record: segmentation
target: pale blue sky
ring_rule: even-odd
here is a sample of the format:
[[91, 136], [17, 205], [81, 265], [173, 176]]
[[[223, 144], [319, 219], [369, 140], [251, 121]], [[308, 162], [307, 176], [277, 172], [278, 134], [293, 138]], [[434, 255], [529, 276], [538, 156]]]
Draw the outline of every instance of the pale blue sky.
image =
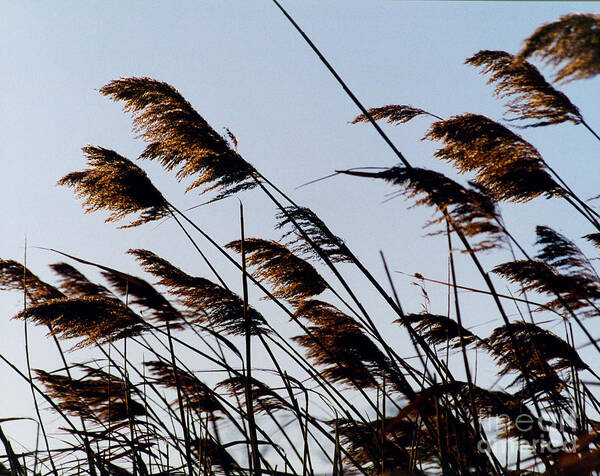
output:
[[[88, 143], [111, 148], [133, 159], [142, 151], [142, 143], [132, 139], [130, 118], [95, 90], [115, 77], [148, 76], [173, 84], [218, 131], [227, 126], [238, 138], [240, 154], [301, 203], [312, 207], [363, 258], [376, 275], [383, 278], [378, 252], [384, 250], [391, 268], [443, 279], [447, 271], [444, 240], [423, 238], [422, 223], [430, 216], [427, 210], [409, 210], [400, 199], [382, 204], [390, 186], [343, 176], [296, 190], [298, 185], [338, 169], [370, 165], [393, 166], [395, 158], [369, 126], [348, 124], [359, 112], [276, 8], [268, 1], [123, 2], [33, 1], [13, 2], [3, 0], [0, 21], [0, 60], [4, 67], [0, 80], [0, 159], [2, 163], [0, 190], [4, 211], [0, 256], [22, 260], [24, 235], [32, 246], [52, 247], [134, 273], [138, 267], [122, 253], [130, 247], [150, 248], [193, 274], [208, 275], [205, 268], [172, 222], [124, 231], [103, 223], [103, 214], [85, 215], [70, 191], [54, 187], [60, 176], [84, 166], [80, 148]], [[472, 2], [326, 1], [304, 0], [283, 2], [366, 106], [409, 103], [445, 117], [470, 111], [501, 119], [502, 107], [477, 71], [462, 62], [480, 49], [503, 49], [513, 53], [537, 26], [570, 11], [599, 11], [597, 2]], [[583, 128], [567, 124], [521, 132], [585, 199], [598, 194], [598, 143]], [[506, 205], [506, 222], [529, 246], [536, 219], [577, 237], [591, 231], [560, 202], [539, 200], [518, 210]], [[430, 122], [420, 117], [407, 125], [385, 129], [414, 165], [450, 170], [433, 159], [434, 144], [419, 142]], [[237, 238], [237, 201], [228, 200], [189, 214], [222, 243]], [[4, 318], [0, 327], [0, 350], [22, 366], [22, 325], [8, 320], [21, 308], [18, 296], [1, 295], [0, 304]], [[248, 236], [279, 237], [272, 229], [274, 208], [254, 191], [241, 197], [246, 205]], [[591, 124], [600, 129], [598, 79], [577, 82], [563, 88]], [[181, 188], [155, 164], [141, 164], [171, 201], [185, 208], [205, 201], [195, 193], [183, 197]], [[3, 393], [0, 417], [30, 413], [28, 394], [18, 385]], [[45, 279], [52, 280], [46, 264], [61, 260], [45, 251], [29, 249], [29, 267]], [[52, 350], [35, 330], [34, 366], [54, 365]], [[418, 294], [405, 278], [396, 281], [405, 307], [412, 311], [419, 311]], [[481, 314], [486, 302], [477, 300], [467, 318], [474, 326], [497, 316]], [[431, 288], [433, 311], [445, 311], [443, 290]], [[458, 279], [467, 284], [481, 285], [466, 262]], [[217, 265], [235, 281], [239, 278], [222, 261]], [[13, 381], [8, 370], [0, 366], [3, 381]], [[390, 320], [384, 312], [378, 316], [383, 327]], [[490, 255], [490, 266], [501, 258]], [[367, 303], [373, 293], [364, 290]], [[377, 303], [370, 306], [377, 315]]]

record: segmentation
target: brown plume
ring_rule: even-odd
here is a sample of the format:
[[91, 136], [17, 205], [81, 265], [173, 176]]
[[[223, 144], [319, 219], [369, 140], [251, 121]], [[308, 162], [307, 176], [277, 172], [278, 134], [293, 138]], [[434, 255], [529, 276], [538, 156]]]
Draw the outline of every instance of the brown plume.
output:
[[32, 320], [39, 325], [50, 326], [52, 334], [65, 339], [74, 338], [84, 338], [75, 348], [110, 342], [122, 338], [139, 334], [148, 327], [143, 320], [136, 314], [117, 300], [103, 297], [82, 297], [80, 298], [57, 298], [34, 304], [16, 315], [15, 318]]
[[522, 61], [532, 56], [537, 57], [547, 64], [557, 67], [562, 65], [555, 75], [555, 81], [565, 83], [575, 80], [592, 77], [600, 73], [600, 15], [592, 13], [583, 14], [575, 13], [571, 13], [562, 16], [556, 21], [544, 24], [537, 28], [533, 34], [526, 39], [522, 48], [515, 61]]
[[57, 402], [60, 409], [72, 415], [79, 416], [96, 422], [109, 423], [116, 423], [126, 421], [131, 417], [145, 415], [145, 409], [140, 403], [132, 399], [128, 392], [129, 387], [125, 381], [108, 373], [85, 366], [80, 366], [86, 371], [86, 375], [79, 379], [74, 379], [67, 376], [46, 372], [42, 370], [35, 370], [38, 380], [43, 383], [49, 396]]
[[[391, 419], [373, 421], [365, 423], [348, 419], [337, 419], [329, 424], [336, 427], [343, 445], [351, 457], [356, 461], [365, 466], [369, 475], [390, 474], [423, 476], [427, 474], [411, 464], [416, 459], [423, 462], [425, 466], [435, 461], [434, 454], [434, 443], [420, 426], [418, 422], [408, 419], [396, 420], [393, 429], [386, 431], [382, 439], [382, 428], [389, 427], [388, 423]], [[382, 463], [387, 472], [382, 474], [381, 469]]]
[[445, 146], [435, 152], [435, 156], [452, 163], [461, 173], [474, 172], [477, 183], [485, 187], [495, 199], [517, 202], [525, 202], [542, 195], [549, 197], [560, 195], [562, 190], [546, 171], [543, 159], [535, 147], [505, 127], [484, 116], [473, 114], [465, 114], [442, 121], [434, 122], [424, 138], [444, 142]]
[[[396, 124], [405, 123], [420, 115], [429, 115], [435, 117], [427, 111], [408, 105], [389, 105], [385, 106], [368, 109], [368, 112], [375, 121], [384, 119], [391, 124]], [[368, 118], [364, 113], [355, 118], [351, 123], [354, 124], [361, 122], [369, 122]]]
[[556, 371], [574, 368], [579, 370], [589, 368], [581, 359], [573, 347], [555, 334], [535, 324], [523, 322], [513, 322], [513, 323], [496, 328], [486, 341], [490, 347], [486, 346], [496, 357], [501, 367], [500, 374], [504, 375], [512, 370], [519, 370], [521, 366], [519, 359], [533, 375], [539, 375], [544, 376], [549, 373], [549, 368]]
[[66, 263], [56, 263], [49, 266], [56, 274], [60, 276], [59, 286], [63, 293], [69, 297], [88, 297], [92, 296], [113, 297], [112, 293], [103, 286], [90, 281], [80, 272], [72, 266]]
[[13, 260], [0, 260], [0, 289], [26, 291], [26, 296], [29, 303], [33, 304], [52, 299], [57, 299], [63, 297], [63, 294], [53, 286], [44, 282], [21, 264]]
[[[274, 296], [291, 300], [301, 299], [320, 294], [327, 289], [327, 284], [311, 264], [295, 255], [283, 245], [274, 241], [253, 238], [249, 238], [244, 241], [244, 247], [248, 265], [256, 267], [256, 273], [257, 277], [270, 283], [274, 286]], [[241, 240], [229, 242], [225, 247], [241, 253]]]
[[156, 382], [165, 387], [173, 389], [179, 388], [181, 392], [183, 404], [197, 412], [206, 412], [211, 413], [224, 410], [214, 391], [201, 381], [192, 373], [179, 368], [174, 369], [171, 364], [160, 361], [151, 361], [145, 363], [155, 377]]
[[188, 191], [201, 186], [208, 186], [204, 191], [215, 190], [221, 191], [216, 199], [256, 186], [257, 182], [254, 177], [254, 168], [229, 146], [228, 142], [211, 127], [173, 87], [166, 83], [149, 78], [130, 77], [112, 81], [100, 89], [101, 94], [125, 103], [124, 110], [131, 113], [134, 119], [134, 129], [148, 144], [141, 157], [152, 160], [157, 160], [169, 171], [177, 169], [177, 176], [179, 180], [196, 175], [195, 181], [187, 188]]
[[420, 334], [432, 345], [436, 345], [452, 343], [452, 347], [457, 347], [461, 346], [459, 330], [462, 335], [463, 340], [466, 346], [477, 339], [475, 335], [465, 328], [460, 326], [457, 322], [446, 316], [427, 313], [421, 313], [419, 314], [407, 314], [404, 318], [394, 321], [401, 324], [407, 321], [414, 325], [414, 329]]
[[[285, 400], [266, 384], [252, 377], [251, 382], [251, 393], [253, 400], [253, 407], [255, 412], [271, 412], [282, 409], [289, 408], [290, 404]], [[241, 406], [245, 406], [246, 376], [234, 376], [218, 383], [217, 388], [226, 390], [229, 395], [237, 397], [240, 401]]]
[[[159, 278], [158, 284], [167, 287], [172, 294], [180, 298], [183, 304], [192, 311], [191, 321], [200, 323], [217, 331], [239, 335], [246, 334], [246, 324], [243, 314], [243, 300], [235, 293], [204, 278], [191, 276], [149, 251], [137, 249], [129, 251], [142, 265], [146, 271]], [[250, 334], [256, 334], [268, 332], [264, 317], [250, 306], [247, 313], [251, 324]]]
[[140, 213], [139, 217], [128, 225], [121, 226], [123, 228], [132, 227], [165, 217], [168, 213], [167, 205], [163, 196], [154, 186], [148, 178], [145, 172], [129, 160], [110, 150], [98, 147], [87, 146], [82, 149], [88, 160], [89, 168], [83, 171], [69, 173], [58, 181], [58, 185], [63, 185], [74, 188], [76, 197], [84, 199], [83, 205], [87, 213], [100, 210], [106, 210], [112, 212], [106, 222], [112, 222], [120, 220], [133, 213]]
[[178, 325], [183, 321], [184, 316], [160, 293], [151, 285], [141, 278], [106, 268], [101, 273], [110, 284], [122, 297], [126, 298], [128, 303], [142, 307], [151, 312], [147, 317], [154, 319], [159, 322], [166, 322]]
[[307, 349], [307, 354], [316, 364], [326, 368], [321, 372], [327, 379], [368, 387], [373, 387], [377, 385], [376, 375], [381, 375], [382, 370], [388, 370], [388, 362], [384, 355], [364, 333], [359, 323], [330, 304], [316, 300], [310, 300], [299, 303], [294, 315], [310, 320], [309, 329], [312, 335], [307, 334], [294, 337], [294, 340]]
[[332, 233], [323, 221], [311, 210], [305, 207], [290, 206], [285, 208], [285, 212], [280, 212], [275, 216], [278, 220], [276, 227], [277, 229], [290, 228], [281, 238], [288, 239], [293, 246], [292, 250], [308, 255], [319, 257], [314, 249], [299, 233], [296, 229], [291, 220], [293, 219], [329, 259], [333, 262], [346, 262], [351, 261], [350, 252], [342, 239]]
[[[345, 174], [383, 179], [402, 188], [396, 194], [415, 200], [415, 205], [423, 205], [435, 207], [447, 212], [454, 223], [466, 236], [479, 238], [479, 242], [473, 244], [474, 250], [485, 250], [501, 245], [503, 241], [503, 231], [496, 223], [498, 216], [495, 203], [484, 188], [475, 184], [470, 188], [464, 187], [441, 173], [427, 169], [413, 168], [393, 167], [381, 172], [341, 171]], [[446, 223], [443, 215], [438, 218], [427, 223], [427, 227], [434, 224]]]
[[534, 291], [557, 297], [545, 306], [569, 311], [582, 310], [585, 315], [597, 315], [599, 311], [597, 303], [600, 298], [600, 280], [590, 262], [574, 243], [555, 231], [548, 227], [539, 226], [535, 229], [538, 236], [536, 243], [542, 247], [535, 260], [517, 260], [499, 265], [493, 270], [513, 282], [521, 283], [524, 291]]
[[534, 120], [524, 127], [534, 127], [570, 121], [576, 124], [581, 123], [582, 117], [578, 108], [572, 104], [566, 95], [552, 87], [544, 78], [535, 66], [525, 61], [519, 62], [514, 62], [514, 56], [504, 51], [496, 51], [482, 50], [466, 60], [466, 63], [475, 66], [482, 66], [482, 73], [491, 73], [488, 84], [496, 84], [495, 93], [499, 98], [513, 97], [506, 105], [509, 112], [512, 116], [509, 120]]

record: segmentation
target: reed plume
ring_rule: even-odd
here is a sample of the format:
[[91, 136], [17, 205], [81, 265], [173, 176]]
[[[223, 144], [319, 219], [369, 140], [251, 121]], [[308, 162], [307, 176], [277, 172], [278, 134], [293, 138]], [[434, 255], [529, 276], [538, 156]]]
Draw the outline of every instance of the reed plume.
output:
[[[409, 105], [388, 105], [386, 106], [372, 108], [368, 110], [369, 115], [376, 121], [385, 119], [387, 123], [396, 125], [398, 124], [405, 123], [418, 116], [423, 115], [428, 115], [434, 117], [438, 117], [422, 109]], [[356, 117], [352, 122], [352, 124], [361, 123], [366, 123], [370, 122], [368, 118], [364, 113]]]
[[426, 134], [425, 139], [443, 141], [445, 146], [437, 150], [434, 155], [453, 164], [461, 173], [474, 172], [476, 182], [485, 187], [496, 200], [519, 202], [525, 202], [542, 195], [548, 198], [564, 194], [562, 189], [547, 172], [542, 158], [535, 147], [505, 127], [482, 115], [464, 114], [446, 120], [435, 122]]
[[49, 266], [60, 278], [58, 285], [62, 292], [69, 297], [88, 297], [92, 296], [113, 297], [112, 292], [103, 286], [89, 281], [82, 273], [72, 266], [66, 263], [56, 263]]
[[82, 149], [88, 161], [89, 168], [83, 171], [69, 173], [58, 181], [58, 185], [62, 185], [74, 188], [76, 197], [84, 199], [83, 204], [86, 213], [102, 210], [106, 210], [111, 212], [106, 221], [111, 222], [120, 220], [133, 213], [140, 213], [139, 217], [127, 225], [123, 225], [122, 228], [132, 227], [163, 218], [168, 214], [167, 204], [163, 196], [154, 186], [148, 178], [145, 172], [130, 161], [111, 150], [99, 147], [87, 146]]
[[[477, 408], [482, 417], [491, 418], [499, 418], [504, 427], [502, 434], [503, 438], [513, 437], [525, 442], [529, 443], [533, 450], [537, 450], [536, 445], [543, 441], [548, 441], [548, 431], [544, 425], [539, 425], [536, 418], [518, 395], [514, 395], [508, 392], [499, 390], [490, 390], [477, 386], [473, 386], [470, 392]], [[520, 426], [516, 424], [520, 419], [533, 422], [534, 424], [526, 426]], [[467, 387], [464, 383], [462, 395], [465, 402], [468, 397], [471, 398], [466, 395]]]
[[[243, 300], [235, 293], [204, 278], [191, 276], [149, 251], [138, 249], [128, 250], [141, 264], [146, 271], [159, 278], [157, 284], [167, 287], [170, 293], [179, 298], [182, 302], [191, 312], [189, 316], [191, 322], [197, 322], [217, 331], [237, 335], [244, 335], [246, 331], [246, 325], [243, 314]], [[250, 326], [250, 334], [255, 335], [268, 332], [265, 319], [255, 308], [248, 307], [248, 315]]]
[[493, 271], [514, 283], [519, 283], [524, 291], [534, 291], [556, 297], [557, 298], [545, 304], [543, 308], [561, 309], [565, 312], [588, 308], [586, 314], [595, 315], [599, 312], [592, 302], [600, 299], [600, 289], [597, 282], [590, 280], [584, 276], [580, 276], [560, 273], [554, 268], [543, 261], [531, 260], [518, 260], [501, 264], [495, 267]]
[[446, 316], [424, 312], [417, 314], [407, 314], [401, 319], [396, 320], [395, 322], [402, 324], [406, 321], [414, 325], [415, 331], [421, 334], [432, 345], [450, 344], [454, 349], [461, 346], [460, 338], [462, 334], [462, 339], [465, 345], [467, 345], [475, 341], [478, 337], [455, 321]]
[[[250, 382], [251, 386], [251, 393], [253, 401], [253, 408], [255, 412], [266, 412], [271, 413], [275, 411], [289, 408], [290, 403], [285, 400], [273, 389], [266, 384], [260, 381], [255, 378], [251, 378]], [[217, 384], [217, 388], [225, 390], [230, 396], [239, 398], [241, 406], [245, 407], [246, 375], [239, 375], [228, 378], [222, 381]]]
[[310, 238], [315, 245], [333, 262], [348, 262], [352, 261], [350, 250], [346, 246], [343, 239], [335, 235], [319, 217], [311, 210], [305, 207], [290, 206], [285, 208], [285, 212], [279, 212], [276, 216], [278, 221], [276, 227], [278, 229], [291, 228], [282, 235], [282, 240], [288, 240], [288, 246], [291, 246], [292, 251], [311, 256], [316, 258], [318, 255], [313, 247], [303, 239], [292, 224], [293, 219]]
[[223, 411], [223, 407], [216, 395], [214, 391], [201, 381], [192, 373], [178, 367], [174, 369], [171, 364], [161, 361], [150, 361], [144, 363], [155, 377], [154, 379], [157, 384], [167, 388], [175, 389], [179, 386], [182, 396], [182, 401], [185, 406], [199, 413], [204, 413], [213, 414], [218, 411]]
[[167, 299], [150, 284], [141, 278], [113, 270], [105, 269], [100, 273], [119, 294], [127, 299], [128, 304], [140, 306], [150, 312], [146, 317], [164, 323], [168, 323], [172, 326], [180, 326], [184, 319], [184, 317]]
[[69, 414], [78, 416], [97, 424], [122, 423], [128, 420], [132, 417], [145, 415], [146, 411], [143, 405], [130, 397], [128, 384], [122, 379], [102, 371], [85, 366], [79, 366], [86, 374], [81, 378], [77, 379], [67, 376], [36, 369], [37, 379], [43, 383], [49, 395], [58, 402], [61, 409]]
[[14, 318], [31, 320], [39, 325], [49, 326], [52, 334], [64, 339], [79, 338], [83, 339], [74, 347], [77, 348], [111, 342], [126, 337], [137, 335], [146, 330], [147, 326], [142, 318], [118, 301], [108, 298], [95, 296], [93, 297], [69, 298], [56, 298], [34, 304], [17, 314]]
[[495, 84], [495, 93], [498, 98], [512, 98], [506, 105], [508, 114], [512, 115], [509, 120], [534, 121], [528, 123], [523, 127], [536, 127], [569, 121], [578, 124], [582, 121], [582, 117], [578, 109], [565, 94], [557, 90], [549, 84], [535, 66], [525, 61], [516, 62], [513, 55], [503, 51], [496, 51], [482, 50], [466, 60], [466, 64], [482, 67], [482, 74], [490, 74], [487, 84]]
[[[249, 238], [244, 240], [244, 247], [248, 265], [256, 267], [256, 277], [272, 284], [274, 288], [273, 295], [284, 299], [295, 300], [307, 298], [324, 292], [328, 287], [325, 281], [311, 264], [295, 255], [283, 245], [274, 241], [255, 238]], [[227, 244], [225, 247], [241, 253], [241, 240], [236, 240]]]
[[338, 419], [330, 424], [336, 427], [342, 443], [353, 460], [363, 465], [370, 475], [384, 474], [381, 470], [386, 470], [393, 474], [408, 474], [420, 476], [427, 475], [413, 463], [419, 461], [419, 466], [428, 466], [436, 460], [432, 451], [433, 443], [422, 431], [418, 423], [407, 418], [400, 420], [395, 418], [393, 430], [386, 430], [382, 436], [382, 428], [389, 426], [390, 418], [384, 421], [378, 420], [365, 423], [348, 419]]
[[560, 67], [555, 75], [555, 81], [561, 83], [567, 83], [574, 80], [592, 77], [600, 73], [600, 15], [594, 13], [580, 14], [575, 12], [560, 16], [558, 20], [541, 25], [525, 40], [521, 50], [514, 60], [518, 62], [533, 56], [538, 58], [545, 63], [555, 67]]
[[503, 276], [512, 282], [517, 282], [521, 284], [524, 291], [535, 291], [556, 297], [545, 306], [568, 312], [580, 310], [585, 317], [599, 314], [597, 302], [600, 298], [600, 280], [590, 262], [576, 245], [570, 240], [548, 227], [538, 225], [536, 229], [537, 239], [536, 244], [542, 248], [535, 259], [523, 260], [517, 260], [499, 265], [493, 271]]
[[242, 469], [230, 453], [225, 446], [211, 438], [202, 438], [198, 437], [193, 443], [194, 454], [197, 458], [199, 467], [208, 474], [244, 474]]
[[597, 278], [594, 268], [588, 259], [574, 242], [551, 228], [547, 226], [536, 226], [536, 232], [537, 238], [535, 244], [541, 248], [535, 257], [554, 267], [589, 277], [591, 279]]
[[53, 299], [59, 299], [65, 296], [55, 287], [43, 281], [23, 265], [17, 261], [0, 259], [0, 289], [25, 291], [28, 303], [33, 304]]
[[148, 78], [130, 77], [112, 81], [100, 89], [100, 93], [115, 100], [124, 102], [124, 110], [133, 116], [134, 130], [148, 144], [140, 158], [159, 161], [169, 171], [177, 169], [177, 176], [179, 180], [196, 175], [194, 182], [187, 187], [188, 191], [205, 185], [203, 192], [217, 190], [220, 194], [214, 199], [219, 199], [243, 190], [252, 188], [257, 185], [254, 168], [229, 146], [228, 141], [216, 132], [171, 85]]
[[[499, 217], [494, 200], [490, 196], [484, 187], [474, 184], [470, 188], [464, 187], [441, 173], [432, 170], [416, 168], [393, 167], [382, 172], [342, 171], [341, 173], [365, 177], [379, 178], [401, 187], [397, 194], [414, 200], [416, 205], [423, 205], [437, 207], [441, 210], [448, 213], [455, 225], [459, 227], [465, 236], [476, 237], [479, 241], [473, 244], [475, 249], [479, 251], [501, 246], [504, 239], [502, 230], [497, 223]], [[428, 222], [426, 226], [437, 225], [446, 223], [443, 215]], [[444, 228], [438, 232], [445, 233]]]
[[307, 350], [307, 355], [319, 366], [324, 368], [321, 372], [323, 376], [335, 382], [343, 382], [364, 387], [377, 387], [377, 377], [384, 369], [390, 373], [387, 359], [379, 349], [365, 334], [360, 324], [331, 304], [316, 300], [306, 300], [298, 304], [295, 313], [296, 317], [307, 319], [311, 323], [308, 327], [311, 335], [305, 334], [292, 338]]
[[592, 245], [598, 248], [600, 248], [600, 233], [592, 233], [584, 236], [583, 238], [587, 239], [588, 241], [592, 243]]
[[496, 328], [486, 340], [486, 347], [498, 360], [500, 368], [500, 374], [504, 375], [513, 370], [520, 370], [516, 356], [518, 354], [527, 367], [528, 371], [539, 376], [546, 376], [550, 367], [554, 372], [569, 369], [583, 370], [589, 368], [582, 360], [576, 350], [568, 343], [555, 334], [535, 324], [518, 321]]

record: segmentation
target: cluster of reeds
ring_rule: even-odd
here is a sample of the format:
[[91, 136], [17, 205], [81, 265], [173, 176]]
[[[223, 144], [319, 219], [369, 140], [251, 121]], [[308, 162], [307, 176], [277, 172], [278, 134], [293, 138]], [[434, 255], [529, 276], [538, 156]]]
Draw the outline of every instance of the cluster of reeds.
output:
[[[4, 354], [0, 358], [31, 386], [43, 441], [33, 453], [17, 453], [1, 429], [0, 436], [5, 449], [0, 474], [23, 476], [27, 474], [154, 475], [312, 475], [316, 474], [579, 475], [600, 474], [600, 380], [593, 362], [584, 361], [577, 350], [583, 346], [600, 349], [590, 324], [600, 317], [600, 276], [575, 242], [546, 226], [536, 226], [538, 253], [532, 257], [507, 229], [499, 211], [501, 202], [521, 203], [539, 199], [566, 200], [591, 228], [585, 239], [597, 246], [600, 242], [600, 215], [558, 176], [534, 146], [508, 127], [482, 115], [464, 114], [444, 119], [414, 106], [392, 105], [367, 110], [293, 20], [295, 26], [362, 111], [354, 121], [372, 123], [401, 163], [384, 170], [344, 170], [347, 180], [384, 179], [396, 194], [435, 213], [428, 225], [448, 242], [448, 287], [448, 314], [434, 314], [412, 302], [401, 302], [386, 261], [387, 282], [379, 282], [352, 251], [312, 210], [297, 204], [237, 153], [234, 136], [222, 137], [172, 86], [149, 78], [119, 78], [100, 89], [101, 94], [121, 103], [133, 117], [134, 130], [147, 145], [140, 158], [157, 161], [180, 179], [192, 178], [190, 189], [213, 193], [213, 201], [256, 187], [276, 206], [281, 241], [245, 237], [243, 211], [240, 207], [240, 233], [228, 244], [221, 244], [168, 200], [137, 165], [113, 150], [84, 146], [87, 168], [64, 176], [58, 183], [73, 188], [87, 212], [108, 210], [111, 223], [138, 214], [127, 226], [139, 226], [154, 220], [172, 219], [214, 275], [196, 276], [146, 249], [129, 250], [146, 274], [146, 279], [63, 253], [73, 264], [55, 263], [56, 285], [45, 283], [19, 262], [0, 260], [0, 287], [23, 292], [23, 309], [15, 318], [48, 328], [64, 365], [56, 370], [19, 368]], [[568, 15], [538, 29], [516, 56], [502, 51], [481, 51], [466, 61], [488, 73], [499, 97], [511, 97], [506, 109], [513, 120], [530, 121], [526, 126], [546, 126], [568, 121], [590, 128], [577, 107], [525, 59], [534, 55], [553, 65], [563, 64], [555, 79], [564, 81], [597, 75], [600, 62], [600, 18], [596, 15]], [[412, 166], [377, 124], [380, 119], [400, 125], [420, 115], [433, 121], [424, 138], [442, 143], [434, 156], [450, 163], [470, 180], [464, 184], [437, 171]], [[487, 295], [490, 315], [498, 316], [493, 331], [481, 336], [462, 316], [470, 293]], [[387, 307], [388, 323], [377, 322], [370, 304], [364, 302], [346, 277], [351, 272], [362, 274]], [[458, 285], [455, 252], [462, 249], [483, 283], [476, 289]], [[238, 283], [226, 283], [202, 246], [214, 248], [223, 261], [241, 273]], [[63, 339], [94, 351], [95, 359], [79, 362], [63, 351]], [[480, 254], [511, 249], [514, 258], [487, 270]], [[54, 438], [45, 424], [44, 407], [58, 414], [62, 436]], [[409, 349], [380, 330], [391, 322], [405, 332]], [[479, 360], [498, 380], [488, 385], [476, 381]], [[514, 284], [519, 296], [498, 293], [495, 283], [501, 277]], [[274, 305], [269, 307], [249, 303], [249, 287]], [[81, 270], [97, 269], [106, 282], [94, 283]], [[284, 319], [297, 332], [291, 341], [281, 329]], [[506, 305], [518, 306], [519, 316], [509, 315]], [[414, 275], [419, 286], [433, 279]]]

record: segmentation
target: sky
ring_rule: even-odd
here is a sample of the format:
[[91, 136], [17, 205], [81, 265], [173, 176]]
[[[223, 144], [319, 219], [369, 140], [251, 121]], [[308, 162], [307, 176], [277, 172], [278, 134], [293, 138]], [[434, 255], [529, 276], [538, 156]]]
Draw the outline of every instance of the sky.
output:
[[[370, 126], [349, 124], [359, 112], [273, 3], [263, 0], [173, 2], [57, 1], [49, 2], [3, 2], [0, 20], [0, 60], [5, 68], [0, 78], [0, 161], [0, 192], [4, 209], [0, 257], [22, 260], [27, 239], [27, 264], [40, 278], [53, 281], [47, 265], [63, 259], [38, 247], [53, 248], [132, 273], [139, 273], [134, 260], [123, 253], [130, 248], [149, 248], [192, 274], [208, 276], [207, 268], [171, 221], [124, 231], [104, 222], [105, 213], [85, 214], [70, 190], [54, 185], [61, 176], [85, 166], [81, 148], [87, 144], [108, 147], [133, 160], [143, 151], [143, 143], [133, 136], [130, 117], [96, 90], [118, 77], [147, 76], [172, 84], [219, 133], [229, 128], [238, 139], [238, 153], [301, 204], [312, 207], [381, 280], [385, 278], [378, 251], [383, 250], [391, 270], [445, 279], [447, 258], [444, 239], [426, 237], [421, 225], [431, 216], [430, 210], [412, 209], [401, 199], [385, 200], [391, 188], [383, 183], [350, 177], [336, 177], [298, 188], [302, 184], [341, 169], [362, 166], [394, 166], [396, 159]], [[478, 71], [463, 62], [480, 49], [518, 51], [522, 41], [540, 25], [569, 12], [598, 12], [596, 2], [427, 2], [335, 0], [282, 2], [367, 107], [408, 103], [445, 117], [472, 111], [501, 121], [504, 108]], [[564, 125], [519, 131], [584, 199], [598, 194], [598, 143], [582, 126]], [[538, 199], [526, 206], [502, 206], [507, 226], [529, 247], [533, 242], [535, 225], [542, 222], [576, 238], [592, 231], [561, 202]], [[431, 156], [437, 145], [421, 141], [431, 122], [419, 117], [407, 125], [383, 128], [413, 165], [453, 172]], [[192, 210], [188, 215], [222, 243], [238, 238], [238, 201], [231, 199]], [[0, 296], [0, 351], [23, 369], [23, 324], [9, 319], [21, 309], [20, 296], [4, 292]], [[246, 235], [278, 239], [279, 233], [273, 230], [275, 209], [256, 191], [240, 196], [246, 211]], [[183, 195], [184, 186], [153, 163], [139, 162], [168, 199], [184, 210], [207, 200], [196, 192]], [[600, 129], [600, 112], [596, 79], [575, 82], [561, 88], [581, 110], [588, 123]], [[0, 417], [31, 414], [31, 395], [6, 367], [0, 366], [0, 379], [11, 384], [3, 394]], [[33, 366], [47, 368], [59, 364], [41, 329], [31, 330]], [[356, 276], [350, 275], [350, 282], [359, 289], [385, 330], [394, 326], [371, 290]], [[423, 303], [417, 289], [401, 273], [394, 276], [405, 307], [417, 313]], [[472, 325], [489, 329], [497, 315], [486, 315], [485, 300], [475, 299], [465, 318]], [[466, 285], [483, 286], [464, 257], [459, 263], [459, 281]], [[445, 312], [445, 289], [430, 287], [432, 311]], [[232, 281], [240, 279], [223, 261], [217, 265]], [[18, 436], [26, 439], [25, 423], [11, 427]], [[485, 258], [489, 266], [499, 263], [503, 256]], [[88, 275], [95, 276], [94, 270], [82, 269]]]

